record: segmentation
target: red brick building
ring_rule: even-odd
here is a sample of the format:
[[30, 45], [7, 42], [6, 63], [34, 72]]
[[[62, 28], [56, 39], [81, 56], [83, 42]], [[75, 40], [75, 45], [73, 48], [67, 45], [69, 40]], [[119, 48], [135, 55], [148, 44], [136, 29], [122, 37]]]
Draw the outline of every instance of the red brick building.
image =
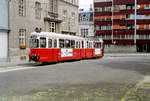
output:
[[94, 19], [95, 33], [95, 37], [99, 37], [104, 39], [104, 41], [105, 47], [118, 46], [124, 46], [131, 47], [135, 48], [135, 51], [142, 52], [150, 52], [150, 0], [94, 0], [94, 10], [95, 8], [94, 15]]

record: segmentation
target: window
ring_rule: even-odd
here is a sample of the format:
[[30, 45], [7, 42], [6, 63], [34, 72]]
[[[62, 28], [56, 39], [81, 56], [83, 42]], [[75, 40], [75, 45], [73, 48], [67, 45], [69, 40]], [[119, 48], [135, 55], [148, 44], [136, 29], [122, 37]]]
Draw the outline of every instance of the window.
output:
[[84, 37], [88, 36], [88, 29], [80, 29], [81, 31], [81, 36]]
[[40, 48], [46, 48], [46, 38], [41, 37], [40, 40]]
[[84, 22], [88, 21], [88, 19], [87, 15], [83, 14], [85, 15], [82, 15], [81, 19], [83, 20], [80, 21], [86, 21]]
[[101, 48], [101, 43], [95, 42], [94, 44], [94, 48]]
[[60, 48], [64, 48], [64, 40], [63, 39], [59, 39], [59, 46]]
[[75, 48], [75, 40], [71, 40], [71, 48]]
[[58, 6], [57, 4], [57, 0], [49, 0], [50, 10], [50, 12], [57, 13], [57, 9], [58, 11], [57, 7], [58, 9], [57, 5]]
[[39, 40], [38, 39], [33, 37], [34, 36], [31, 36], [30, 41], [30, 48], [39, 48]]
[[41, 3], [39, 2], [35, 2], [35, 18], [37, 19], [41, 19]]
[[65, 40], [65, 48], [70, 48], [70, 40]]
[[67, 10], [63, 10], [63, 22], [67, 22]]
[[79, 48], [79, 43], [80, 42], [76, 41], [76, 48]]
[[75, 14], [76, 13], [72, 12], [72, 27], [75, 23]]
[[19, 16], [25, 16], [26, 9], [25, 0], [19, 0]]
[[25, 49], [26, 47], [26, 30], [24, 29], [20, 29], [19, 32], [19, 45], [21, 49]]
[[55, 32], [55, 22], [50, 22], [50, 32]]
[[52, 39], [48, 39], [48, 48], [52, 48]]
[[54, 48], [57, 48], [57, 41], [58, 40], [54, 39]]

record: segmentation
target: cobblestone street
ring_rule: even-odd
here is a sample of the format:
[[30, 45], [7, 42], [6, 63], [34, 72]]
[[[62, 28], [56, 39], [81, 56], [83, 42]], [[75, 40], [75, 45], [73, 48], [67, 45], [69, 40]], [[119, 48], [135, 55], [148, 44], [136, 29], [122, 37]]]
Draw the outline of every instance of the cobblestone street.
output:
[[81, 61], [69, 62], [53, 64], [41, 65], [36, 66], [31, 64], [27, 64], [16, 67], [22, 69], [3, 72], [0, 73], [0, 92], [1, 98], [0, 96], [0, 101], [149, 101], [150, 97], [150, 65], [149, 60], [150, 62], [150, 56], [124, 56], [126, 57], [120, 56], [112, 56], [108, 55], [100, 59], [83, 60]]

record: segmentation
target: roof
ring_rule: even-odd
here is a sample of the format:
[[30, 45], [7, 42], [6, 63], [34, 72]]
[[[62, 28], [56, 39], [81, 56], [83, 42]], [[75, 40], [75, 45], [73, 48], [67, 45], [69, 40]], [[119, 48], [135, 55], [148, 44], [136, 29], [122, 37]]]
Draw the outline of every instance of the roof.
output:
[[66, 39], [70, 39], [74, 40], [72, 39], [77, 40], [89, 40], [90, 41], [91, 40], [103, 42], [103, 40], [99, 38], [94, 39], [96, 38], [85, 38], [77, 36], [70, 35], [66, 35], [57, 33], [47, 32], [42, 32], [38, 33], [36, 32], [32, 32], [31, 35], [32, 36], [46, 37], [55, 38]]
[[55, 33], [49, 32], [42, 32], [38, 33], [36, 32], [32, 32], [31, 35], [39, 36], [44, 37], [58, 38], [67, 39], [71, 39], [84, 40], [84, 38], [77, 36], [67, 35]]

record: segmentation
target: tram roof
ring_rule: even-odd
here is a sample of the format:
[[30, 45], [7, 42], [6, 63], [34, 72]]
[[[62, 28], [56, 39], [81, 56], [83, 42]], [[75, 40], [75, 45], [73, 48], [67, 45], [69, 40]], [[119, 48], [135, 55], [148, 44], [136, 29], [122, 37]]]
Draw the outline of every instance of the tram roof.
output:
[[95, 41], [99, 41], [103, 42], [103, 40], [99, 38], [85, 38], [77, 36], [70, 35], [66, 35], [57, 33], [49, 32], [44, 32], [36, 33], [38, 32], [33, 32], [32, 31], [31, 36], [33, 35], [42, 37], [46, 37], [57, 38], [66, 39], [70, 39], [74, 40], [72, 39], [77, 40], [88, 40], [91, 41], [89, 40], [93, 41], [91, 40]]
[[38, 33], [36, 32], [32, 32], [31, 35], [39, 36], [43, 37], [47, 37], [58, 38], [67, 39], [71, 39], [84, 40], [84, 38], [78, 36], [66, 35], [57, 33], [47, 32], [42, 32]]

